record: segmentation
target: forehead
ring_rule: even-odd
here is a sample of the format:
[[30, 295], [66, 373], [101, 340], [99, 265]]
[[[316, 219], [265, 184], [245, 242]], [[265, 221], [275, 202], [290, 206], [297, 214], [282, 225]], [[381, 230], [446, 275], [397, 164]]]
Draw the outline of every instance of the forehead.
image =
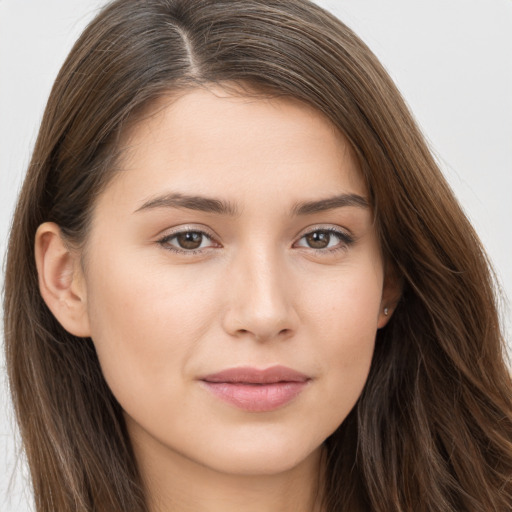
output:
[[275, 97], [237, 93], [218, 86], [183, 91], [178, 97], [161, 97], [123, 137], [121, 167], [122, 172], [114, 179], [113, 188], [118, 187], [124, 198], [137, 202], [142, 202], [153, 194], [165, 190], [219, 196], [236, 194], [241, 201], [253, 195], [266, 196], [273, 195], [282, 203], [288, 196], [291, 201], [302, 200], [304, 195], [325, 197], [337, 193], [356, 193], [366, 196], [366, 190], [358, 164], [348, 141], [323, 114], [305, 103], [291, 97]]

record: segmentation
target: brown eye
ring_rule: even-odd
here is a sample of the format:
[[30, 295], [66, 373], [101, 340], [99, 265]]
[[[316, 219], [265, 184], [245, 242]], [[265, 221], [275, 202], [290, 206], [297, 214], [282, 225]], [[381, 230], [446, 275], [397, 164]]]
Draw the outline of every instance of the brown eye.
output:
[[305, 238], [309, 247], [317, 249], [321, 249], [326, 248], [329, 244], [331, 237], [331, 233], [324, 231], [315, 231], [305, 235]]
[[345, 250], [353, 244], [354, 240], [352, 236], [338, 228], [325, 228], [323, 229], [316, 229], [304, 234], [294, 245], [294, 247], [298, 247], [312, 249], [319, 252], [316, 254], [322, 254], [329, 255], [341, 250]]
[[179, 254], [192, 256], [200, 254], [205, 250], [221, 247], [220, 246], [213, 237], [207, 233], [200, 230], [185, 229], [185, 230], [164, 236], [164, 237], [157, 241], [163, 248]]
[[199, 232], [188, 231], [190, 232], [185, 232], [177, 234], [174, 238], [175, 238], [180, 248], [190, 250], [198, 249], [201, 245], [203, 240], [203, 234]]

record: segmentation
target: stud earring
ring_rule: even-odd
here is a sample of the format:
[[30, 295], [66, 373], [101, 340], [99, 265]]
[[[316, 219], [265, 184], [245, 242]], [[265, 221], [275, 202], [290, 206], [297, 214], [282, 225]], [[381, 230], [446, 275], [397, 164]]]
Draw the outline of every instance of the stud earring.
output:
[[387, 316], [389, 315], [389, 311], [388, 307], [385, 307], [383, 313], [384, 311], [384, 315]]

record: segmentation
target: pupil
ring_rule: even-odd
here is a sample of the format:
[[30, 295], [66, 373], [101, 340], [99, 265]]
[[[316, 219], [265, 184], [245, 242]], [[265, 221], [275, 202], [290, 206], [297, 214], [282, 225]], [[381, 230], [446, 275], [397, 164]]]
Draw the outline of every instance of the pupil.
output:
[[188, 249], [196, 249], [200, 247], [202, 240], [202, 234], [197, 232], [188, 232], [182, 233], [177, 235], [177, 240], [181, 248]]
[[319, 249], [327, 247], [329, 243], [330, 239], [330, 235], [328, 232], [320, 231], [316, 231], [305, 236], [310, 247]]

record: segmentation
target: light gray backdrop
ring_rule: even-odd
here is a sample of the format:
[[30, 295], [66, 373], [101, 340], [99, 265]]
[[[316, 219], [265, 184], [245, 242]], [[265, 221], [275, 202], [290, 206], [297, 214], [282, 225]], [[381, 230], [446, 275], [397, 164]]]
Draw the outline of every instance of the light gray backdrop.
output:
[[[512, 0], [434, 0], [413, 2], [406, 0], [318, 0], [319, 4], [328, 8], [355, 30], [377, 54], [399, 86], [425, 133], [442, 168], [487, 248], [508, 297], [512, 297], [512, 141]], [[11, 214], [36, 135], [46, 99], [57, 72], [75, 39], [103, 2], [98, 0], [0, 0], [0, 253], [3, 257]], [[5, 381], [3, 353], [0, 357], [0, 510], [4, 512], [25, 512], [30, 510], [30, 498], [23, 461], [19, 464], [11, 482], [15, 462], [15, 436]], [[503, 315], [510, 343], [510, 308], [503, 308]]]

